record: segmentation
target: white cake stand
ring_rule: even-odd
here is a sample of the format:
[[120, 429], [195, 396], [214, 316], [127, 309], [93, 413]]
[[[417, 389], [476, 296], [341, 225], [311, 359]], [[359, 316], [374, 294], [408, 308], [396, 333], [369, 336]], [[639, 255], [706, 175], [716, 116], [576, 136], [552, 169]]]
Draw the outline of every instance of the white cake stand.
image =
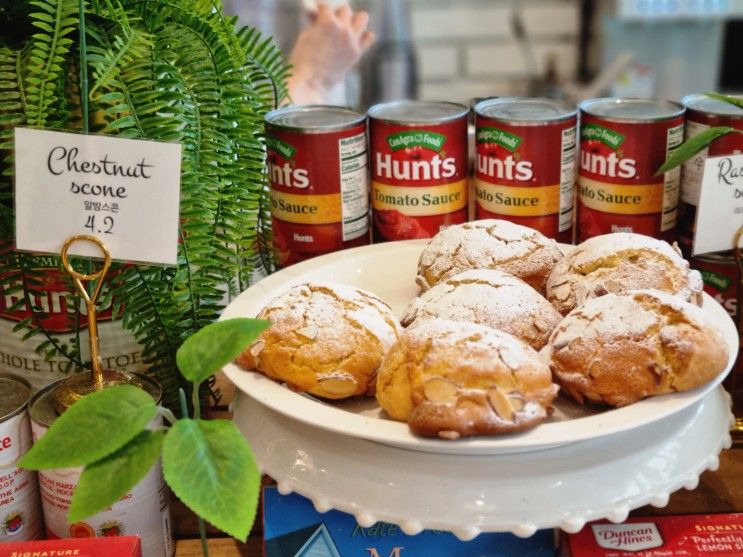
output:
[[629, 431], [540, 451], [484, 456], [427, 453], [390, 446], [317, 428], [276, 412], [240, 391], [234, 405], [234, 420], [252, 446], [262, 471], [276, 480], [280, 493], [296, 492], [312, 500], [319, 512], [335, 509], [354, 514], [360, 525], [367, 528], [379, 520], [397, 524], [409, 535], [428, 529], [449, 530], [463, 540], [470, 540], [482, 532], [510, 532], [523, 537], [531, 536], [537, 529], [558, 527], [571, 533], [580, 530], [587, 521], [606, 518], [616, 522], [624, 521], [631, 510], [649, 504], [660, 507], [667, 505], [670, 493], [682, 488], [694, 489], [703, 470], [717, 468], [719, 452], [731, 445], [729, 396], [719, 387], [689, 407], [663, 419]]

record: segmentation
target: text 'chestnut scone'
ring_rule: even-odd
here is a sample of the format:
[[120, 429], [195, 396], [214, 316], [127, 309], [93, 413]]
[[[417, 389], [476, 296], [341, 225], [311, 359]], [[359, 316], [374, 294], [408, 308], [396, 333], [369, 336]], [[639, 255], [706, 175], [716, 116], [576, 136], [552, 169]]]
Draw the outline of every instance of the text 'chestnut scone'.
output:
[[533, 229], [503, 220], [493, 219], [486, 219], [448, 227], [432, 238], [420, 255], [416, 282], [423, 292], [439, 282], [469, 269], [482, 268], [496, 269], [517, 276], [539, 292], [544, 294], [547, 277], [556, 263], [563, 257], [556, 242]]
[[530, 345], [534, 350], [539, 350], [546, 344], [550, 334], [562, 317], [546, 299], [530, 286], [518, 278], [498, 270], [486, 269], [473, 269], [443, 280], [411, 302], [401, 320], [403, 326], [415, 326], [427, 320], [437, 318], [483, 324], [509, 333]]
[[728, 348], [721, 332], [701, 308], [670, 294], [655, 290], [640, 290], [618, 295], [608, 294], [588, 301], [568, 314], [555, 329], [545, 350], [556, 380], [564, 391], [580, 402], [588, 401], [616, 406], [625, 406], [648, 396], [693, 389], [710, 381], [724, 370], [728, 362]]
[[632, 290], [650, 288], [668, 292], [696, 304], [700, 304], [703, 284], [699, 271], [690, 270], [688, 262], [684, 260], [678, 247], [648, 236], [631, 233], [613, 233], [594, 237], [580, 244], [555, 265], [547, 281], [547, 299], [564, 315], [588, 299], [610, 293], [616, 294]]
[[246, 369], [255, 369], [275, 380], [286, 382], [291, 388], [329, 399], [340, 399], [363, 394], [373, 395], [375, 374], [385, 354], [398, 337], [401, 328], [387, 304], [371, 293], [349, 286], [326, 282], [313, 282], [296, 286], [274, 299], [258, 314], [257, 318], [270, 320], [272, 324], [254, 343], [237, 358], [236, 363]]
[[559, 388], [552, 381], [550, 370], [534, 350], [511, 335], [483, 325], [432, 319], [403, 332], [386, 357], [377, 376], [377, 400], [392, 419], [408, 422], [412, 431], [420, 435], [454, 439], [464, 436], [516, 432], [535, 426], [545, 419]]

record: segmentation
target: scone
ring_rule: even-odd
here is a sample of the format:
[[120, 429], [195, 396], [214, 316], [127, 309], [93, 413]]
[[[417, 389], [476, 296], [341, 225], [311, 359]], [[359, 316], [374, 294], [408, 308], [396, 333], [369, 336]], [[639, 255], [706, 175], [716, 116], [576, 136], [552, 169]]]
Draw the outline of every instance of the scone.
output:
[[373, 394], [375, 374], [390, 346], [397, 340], [401, 328], [387, 304], [371, 293], [353, 287], [327, 282], [312, 282], [293, 287], [272, 301], [258, 313], [258, 318], [270, 320], [272, 324], [237, 358], [236, 363], [246, 369], [255, 369], [275, 380], [286, 382], [291, 388], [329, 399], [337, 399], [366, 394]]
[[545, 352], [557, 382], [563, 389], [579, 402], [587, 401], [618, 406], [628, 405], [648, 396], [692, 389], [710, 381], [727, 367], [728, 349], [722, 334], [702, 309], [668, 293], [655, 290], [640, 290], [618, 295], [610, 294], [589, 300], [566, 316], [552, 334]]
[[530, 285], [540, 293], [544, 293], [546, 279], [557, 261], [561, 259], [562, 255], [556, 242], [544, 236], [536, 230], [504, 220], [485, 219], [448, 227], [434, 236], [423, 250], [419, 259], [416, 282], [423, 291], [448, 278], [467, 270], [477, 268], [486, 268], [497, 269], [516, 276]]
[[537, 425], [545, 419], [558, 390], [552, 380], [549, 368], [532, 349], [511, 335], [482, 325], [436, 319], [426, 321], [415, 327], [405, 330], [386, 356], [377, 376], [377, 401], [392, 419], [407, 422], [414, 433], [448, 439], [484, 434], [496, 434], [520, 431]]
[[415, 326], [427, 320], [438, 318], [483, 324], [512, 334], [536, 350], [541, 349], [546, 343], [551, 332], [562, 317], [547, 300], [529, 285], [512, 275], [493, 269], [473, 269], [443, 280], [411, 302], [401, 320], [403, 326]]
[[701, 303], [702, 279], [698, 271], [690, 270], [688, 262], [684, 260], [678, 247], [648, 236], [631, 233], [614, 233], [594, 237], [582, 243], [555, 265], [547, 281], [547, 298], [563, 316], [590, 298], [609, 293], [620, 293], [630, 290], [650, 288], [665, 291], [697, 304]]

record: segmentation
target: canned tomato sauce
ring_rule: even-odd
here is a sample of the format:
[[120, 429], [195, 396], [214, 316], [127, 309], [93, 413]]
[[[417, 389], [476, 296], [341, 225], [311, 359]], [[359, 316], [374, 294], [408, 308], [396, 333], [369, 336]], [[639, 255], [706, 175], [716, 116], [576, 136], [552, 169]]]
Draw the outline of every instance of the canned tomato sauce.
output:
[[[691, 255], [697, 206], [700, 198], [703, 171], [706, 158], [734, 154], [743, 152], [743, 133], [729, 133], [719, 138], [685, 162], [682, 168], [681, 185], [681, 201], [679, 207], [679, 244], [687, 258]], [[712, 127], [724, 126], [743, 131], [743, 109], [730, 103], [711, 98], [701, 94], [694, 94], [683, 98], [682, 103], [686, 106], [685, 139], [688, 140]]]
[[499, 218], [534, 228], [549, 237], [571, 244], [574, 202], [577, 110], [550, 99], [530, 98], [499, 98], [482, 101], [475, 106], [476, 144], [475, 175], [476, 219]]
[[279, 265], [284, 266], [322, 254], [369, 243], [369, 185], [367, 155], [366, 122], [365, 116], [343, 107], [325, 106], [293, 106], [271, 111], [265, 117], [272, 224]]
[[[163, 478], [159, 461], [139, 483], [116, 503], [106, 510], [77, 523], [68, 524], [67, 515], [73, 493], [81, 474], [81, 468], [45, 470], [38, 473], [46, 535], [49, 539], [80, 537], [90, 537], [138, 535], [141, 539], [143, 557], [171, 557], [174, 551], [169, 511], [168, 491]], [[29, 410], [34, 441], [38, 440], [58, 417], [55, 407], [54, 390], [59, 382], [51, 384], [34, 395], [29, 404]], [[159, 402], [162, 392], [158, 383], [150, 377], [133, 373], [144, 390]], [[162, 420], [158, 414], [149, 427], [161, 426]]]
[[35, 472], [19, 468], [16, 464], [31, 446], [31, 432], [27, 409], [29, 399], [33, 391], [30, 384], [23, 379], [12, 374], [0, 373], [0, 542], [35, 540], [41, 535], [41, 514], [38, 489], [37, 476]]
[[466, 222], [468, 205], [467, 192], [468, 161], [467, 154], [467, 107], [456, 103], [423, 101], [397, 101], [375, 105], [369, 109], [372, 187], [372, 210], [375, 241], [399, 240], [431, 237], [447, 226]]
[[677, 168], [657, 177], [655, 174], [666, 158], [682, 141], [684, 106], [665, 100], [601, 98], [588, 100], [581, 103], [579, 187], [578, 194], [577, 236], [579, 242], [601, 234], [613, 232], [635, 232], [671, 241], [676, 223], [680, 172]]

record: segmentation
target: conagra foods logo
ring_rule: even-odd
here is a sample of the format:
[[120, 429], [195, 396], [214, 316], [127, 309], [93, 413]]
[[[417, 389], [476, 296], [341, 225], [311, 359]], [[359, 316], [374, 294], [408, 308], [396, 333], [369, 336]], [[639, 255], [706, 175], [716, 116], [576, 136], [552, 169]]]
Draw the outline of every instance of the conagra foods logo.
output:
[[288, 143], [280, 139], [272, 137], [268, 137], [266, 141], [269, 152], [268, 161], [269, 180], [274, 184], [290, 188], [305, 189], [310, 186], [308, 170], [303, 168], [297, 168], [293, 158], [296, 152], [296, 148]]
[[627, 523], [625, 524], [599, 524], [591, 526], [596, 541], [599, 546], [606, 549], [613, 549], [625, 551], [639, 551], [663, 546], [663, 539], [655, 523]]
[[609, 128], [595, 124], [585, 124], [581, 126], [581, 142], [580, 165], [582, 170], [602, 176], [626, 179], [636, 177], [636, 160], [629, 158], [624, 158], [621, 147], [625, 140], [625, 136]]
[[515, 134], [493, 127], [482, 127], [478, 129], [476, 139], [478, 144], [477, 155], [477, 171], [486, 176], [503, 180], [514, 180], [522, 182], [527, 182], [533, 179], [533, 162], [526, 160], [521, 160], [517, 149], [523, 143], [523, 138]]

